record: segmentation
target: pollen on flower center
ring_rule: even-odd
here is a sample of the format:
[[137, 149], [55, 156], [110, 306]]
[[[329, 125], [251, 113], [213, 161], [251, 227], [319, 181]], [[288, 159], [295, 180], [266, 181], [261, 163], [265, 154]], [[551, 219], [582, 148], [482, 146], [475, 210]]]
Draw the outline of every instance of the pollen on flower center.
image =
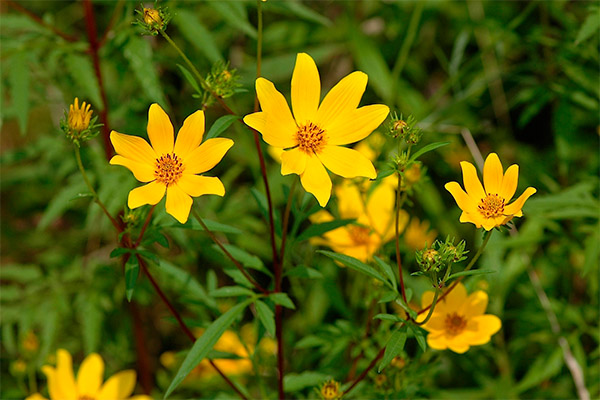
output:
[[370, 229], [366, 227], [356, 226], [350, 226], [348, 230], [351, 238], [355, 244], [360, 245], [364, 245], [368, 243], [370, 234]]
[[445, 331], [451, 335], [456, 335], [462, 332], [466, 326], [467, 322], [464, 317], [456, 313], [452, 313], [447, 315], [445, 321]]
[[481, 199], [481, 201], [478, 207], [482, 215], [487, 218], [496, 217], [503, 215], [504, 211], [505, 204], [505, 200], [497, 194], [487, 194], [486, 198]]
[[299, 149], [308, 154], [316, 153], [320, 152], [323, 147], [326, 143], [325, 131], [318, 126], [310, 122], [306, 125], [300, 126], [297, 132], [296, 136], [296, 140], [298, 144]]
[[154, 174], [157, 181], [167, 186], [174, 184], [178, 181], [185, 169], [182, 160], [173, 153], [169, 153], [156, 159], [155, 169]]

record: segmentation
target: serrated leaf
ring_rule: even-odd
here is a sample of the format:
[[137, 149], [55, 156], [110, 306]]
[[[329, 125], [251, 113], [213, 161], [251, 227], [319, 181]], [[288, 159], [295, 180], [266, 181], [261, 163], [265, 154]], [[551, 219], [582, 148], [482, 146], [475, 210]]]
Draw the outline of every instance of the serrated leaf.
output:
[[93, 110], [102, 110], [104, 105], [101, 99], [100, 88], [95, 73], [93, 65], [89, 57], [74, 53], [71, 53], [66, 56], [66, 63], [67, 69], [75, 81], [77, 88], [76, 92], [82, 94], [79, 98], [80, 104], [84, 101], [91, 104]]
[[164, 97], [157, 72], [154, 66], [152, 51], [150, 44], [147, 40], [136, 36], [131, 36], [125, 46], [123, 54], [128, 61], [141, 88], [152, 102], [160, 103], [164, 107], [167, 103]]
[[314, 224], [310, 226], [299, 235], [296, 239], [296, 241], [302, 241], [315, 236], [320, 236], [329, 231], [342, 227], [351, 223], [355, 221], [355, 219], [344, 219], [340, 220], [335, 220], [322, 223]]
[[179, 8], [177, 13], [173, 18], [176, 25], [186, 39], [212, 63], [219, 61], [223, 61], [223, 57], [218, 47], [212, 34], [193, 13], [191, 13], [186, 10]]
[[378, 372], [381, 372], [392, 360], [395, 357], [403, 350], [407, 337], [406, 327], [401, 327], [392, 334], [386, 345], [384, 355], [378, 367]]
[[213, 7], [234, 30], [241, 30], [249, 36], [253, 38], [257, 38], [257, 30], [252, 26], [248, 20], [247, 13], [243, 3], [239, 2], [230, 2], [215, 1], [207, 3]]
[[355, 258], [345, 255], [323, 250], [318, 250], [317, 252], [325, 255], [335, 260], [340, 262], [348, 267], [378, 280], [390, 286], [391, 285], [377, 270]]
[[377, 264], [381, 269], [385, 275], [389, 280], [392, 284], [396, 291], [397, 287], [396, 277], [392, 268], [389, 264], [385, 262], [376, 256], [374, 256], [374, 259]]
[[186, 356], [183, 362], [175, 376], [171, 382], [165, 394], [165, 398], [169, 396], [173, 391], [183, 380], [207, 355], [225, 331], [253, 300], [247, 300], [234, 306], [214, 321], [196, 341]]
[[269, 295], [269, 298], [276, 304], [281, 305], [285, 307], [290, 309], [294, 309], [296, 308], [294, 304], [287, 294], [285, 293], [279, 292], [281, 293], [273, 293]]
[[27, 63], [27, 52], [21, 52], [14, 55], [11, 59], [9, 71], [9, 77], [12, 108], [18, 119], [20, 131], [23, 136], [26, 132], [29, 114], [29, 103], [30, 69]]
[[125, 265], [125, 274], [126, 292], [127, 300], [130, 302], [136, 286], [137, 280], [139, 273], [139, 263], [137, 257], [129, 257]]
[[420, 156], [426, 153], [436, 149], [447, 145], [451, 143], [449, 142], [436, 142], [425, 146], [417, 151], [413, 154], [411, 156], [409, 160], [410, 161], [414, 161]]
[[227, 130], [232, 123], [239, 119], [239, 117], [235, 115], [225, 115], [216, 120], [211, 127], [206, 135], [206, 139], [217, 137], [226, 130]]
[[269, 334], [273, 337], [275, 337], [275, 326], [274, 313], [268, 305], [258, 300], [255, 301], [255, 305], [258, 317], [261, 322]]
[[457, 278], [463, 276], [467, 276], [480, 275], [494, 273], [498, 271], [492, 270], [471, 270], [469, 271], [463, 271], [452, 274], [449, 276], [446, 282]]
[[246, 288], [238, 286], [226, 286], [217, 289], [210, 292], [210, 295], [214, 297], [234, 297], [247, 295], [245, 296], [251, 296], [255, 293]]

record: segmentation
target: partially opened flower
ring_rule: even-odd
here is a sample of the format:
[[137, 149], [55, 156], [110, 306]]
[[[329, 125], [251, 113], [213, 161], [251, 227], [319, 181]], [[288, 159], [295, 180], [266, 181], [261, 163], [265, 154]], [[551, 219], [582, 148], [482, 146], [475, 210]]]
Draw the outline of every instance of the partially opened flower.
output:
[[461, 162], [465, 192], [457, 182], [449, 182], [444, 186], [452, 195], [463, 212], [460, 218], [460, 222], [469, 222], [475, 224], [477, 228], [482, 227], [488, 231], [498, 226], [506, 224], [514, 217], [522, 217], [522, 208], [526, 200], [537, 191], [534, 187], [528, 187], [523, 194], [510, 204], [508, 204], [517, 189], [519, 167], [515, 164], [510, 166], [504, 174], [502, 165], [496, 153], [491, 153], [485, 161], [483, 175], [483, 187], [478, 177], [475, 167], [470, 163], [465, 161]]
[[[134, 400], [152, 400], [148, 395], [138, 395], [131, 397], [136, 385], [136, 373], [132, 369], [118, 372], [103, 383], [104, 377], [104, 363], [101, 357], [95, 353], [88, 355], [81, 364], [76, 379], [75, 378], [72, 363], [72, 358], [69, 352], [60, 348], [57, 352], [57, 363], [56, 367], [46, 365], [41, 368], [47, 378], [49, 395], [51, 400], [121, 400], [129, 399]], [[45, 398], [36, 393], [28, 397], [27, 400], [40, 400]]]
[[284, 97], [271, 82], [263, 78], [256, 79], [256, 90], [262, 111], [248, 115], [244, 118], [244, 122], [261, 133], [264, 140], [272, 146], [283, 149], [281, 171], [282, 175], [298, 174], [306, 191], [314, 195], [321, 206], [325, 206], [330, 198], [332, 183], [325, 167], [334, 173], [346, 178], [360, 177], [376, 178], [376, 172], [374, 166], [367, 158], [356, 151], [342, 146], [362, 140], [384, 121], [390, 110], [384, 105], [370, 105], [357, 108], [365, 90], [368, 78], [363, 72], [357, 71], [350, 74], [333, 87], [320, 103], [321, 87], [319, 74], [315, 62], [308, 54], [300, 53], [297, 57], [291, 83], [291, 100], [293, 115]]
[[[501, 322], [498, 317], [488, 314], [484, 314], [488, 303], [488, 295], [482, 291], [477, 291], [468, 296], [463, 283], [458, 283], [454, 289], [446, 296], [438, 301], [431, 317], [422, 327], [428, 332], [427, 343], [431, 348], [439, 350], [449, 349], [457, 353], [465, 353], [471, 346], [485, 344], [491, 340], [491, 336], [500, 330]], [[422, 297], [422, 306], [426, 307], [431, 305], [435, 293], [427, 290]], [[419, 315], [418, 322], [425, 319], [426, 313]]]
[[186, 119], [175, 140], [173, 128], [168, 116], [158, 104], [152, 104], [149, 113], [147, 130], [151, 145], [140, 137], [122, 134], [115, 131], [111, 132], [110, 139], [117, 153], [110, 161], [110, 164], [124, 166], [132, 171], [137, 180], [149, 184], [133, 189], [128, 195], [128, 206], [133, 209], [146, 204], [156, 205], [166, 195], [166, 211], [183, 224], [187, 221], [193, 201], [191, 197], [196, 197], [206, 194], [224, 195], [225, 189], [219, 178], [198, 175], [211, 169], [218, 163], [233, 144], [232, 139], [220, 138], [209, 139], [201, 144], [205, 122], [203, 110], [196, 111]]

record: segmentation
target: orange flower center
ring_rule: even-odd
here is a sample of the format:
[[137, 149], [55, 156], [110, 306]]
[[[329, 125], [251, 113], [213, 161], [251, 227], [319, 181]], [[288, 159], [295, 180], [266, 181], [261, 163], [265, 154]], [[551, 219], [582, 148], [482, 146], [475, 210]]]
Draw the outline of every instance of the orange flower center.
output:
[[326, 143], [325, 131], [318, 126], [310, 122], [306, 125], [300, 126], [297, 132], [296, 136], [296, 140], [301, 151], [302, 151], [308, 154], [316, 153], [320, 152]]
[[488, 194], [485, 198], [481, 199], [481, 201], [478, 207], [482, 215], [487, 218], [497, 217], [503, 215], [504, 212], [505, 200], [497, 194]]
[[351, 238], [356, 245], [365, 245], [369, 243], [370, 230], [369, 228], [357, 226], [349, 226], [349, 233]]
[[79, 395], [78, 400], [96, 400], [94, 399], [96, 398], [85, 395], [82, 395], [84, 396], [80, 396]]
[[177, 157], [174, 153], [169, 153], [162, 156], [156, 160], [155, 169], [154, 174], [157, 181], [167, 186], [174, 184], [178, 181], [182, 174], [185, 168], [181, 159]]
[[465, 318], [461, 316], [456, 313], [452, 313], [447, 315], [445, 321], [445, 331], [449, 334], [454, 336], [459, 334], [463, 331], [466, 326], [467, 322]]

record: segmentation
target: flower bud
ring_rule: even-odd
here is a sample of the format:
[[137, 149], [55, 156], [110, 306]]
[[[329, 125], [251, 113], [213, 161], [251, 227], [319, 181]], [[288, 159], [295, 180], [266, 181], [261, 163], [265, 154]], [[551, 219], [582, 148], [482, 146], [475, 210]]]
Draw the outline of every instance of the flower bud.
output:
[[340, 383], [332, 379], [322, 385], [320, 390], [320, 394], [323, 400], [336, 400], [341, 398], [342, 394], [340, 390]]
[[163, 23], [159, 10], [155, 9], [148, 8], [144, 8], [143, 11], [143, 17], [144, 21], [147, 25], [152, 26], [154, 25], [160, 29], [163, 25]]
[[68, 124], [69, 128], [76, 132], [80, 132], [86, 130], [89, 126], [92, 114], [91, 105], [83, 102], [80, 108], [78, 98], [75, 98], [74, 103], [70, 105], [68, 116]]

